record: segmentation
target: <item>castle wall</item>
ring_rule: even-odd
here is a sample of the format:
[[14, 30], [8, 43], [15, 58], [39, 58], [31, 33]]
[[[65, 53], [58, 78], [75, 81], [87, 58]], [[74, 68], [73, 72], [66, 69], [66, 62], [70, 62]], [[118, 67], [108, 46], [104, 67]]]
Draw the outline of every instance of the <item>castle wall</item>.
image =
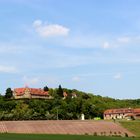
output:
[[15, 89], [13, 92], [13, 95], [14, 99], [25, 99], [23, 98], [28, 99], [35, 98], [48, 99], [52, 99], [52, 96], [46, 95], [33, 94], [31, 93], [31, 89], [29, 88], [24, 88], [26, 89], [18, 92], [17, 93]]

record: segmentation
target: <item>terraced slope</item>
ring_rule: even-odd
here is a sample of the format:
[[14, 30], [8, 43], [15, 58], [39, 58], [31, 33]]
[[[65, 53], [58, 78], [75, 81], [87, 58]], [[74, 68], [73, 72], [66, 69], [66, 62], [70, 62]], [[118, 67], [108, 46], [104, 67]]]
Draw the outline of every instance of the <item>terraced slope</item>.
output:
[[126, 133], [130, 136], [134, 136], [133, 134], [124, 128], [120, 125], [116, 123], [104, 121], [94, 121], [86, 120], [88, 121], [72, 120], [53, 120], [49, 121], [50, 120], [46, 121], [1, 121], [0, 124], [0, 132], [3, 133], [7, 132], [8, 133], [23, 133], [42, 134], [87, 134], [92, 135], [96, 133], [99, 135], [122, 135], [122, 136], [126, 135]]

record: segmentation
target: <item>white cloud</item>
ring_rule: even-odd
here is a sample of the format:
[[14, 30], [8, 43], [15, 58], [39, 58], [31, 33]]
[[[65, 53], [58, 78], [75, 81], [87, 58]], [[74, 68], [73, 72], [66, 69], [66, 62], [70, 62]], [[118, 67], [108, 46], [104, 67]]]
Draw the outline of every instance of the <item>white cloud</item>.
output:
[[33, 22], [33, 26], [36, 27], [36, 28], [41, 26], [42, 25], [42, 21], [40, 20], [36, 20]]
[[8, 46], [0, 46], [0, 53], [3, 54], [14, 54], [21, 53], [23, 49], [21, 48], [19, 48], [15, 46], [16, 47], [10, 46], [12, 47]]
[[35, 20], [33, 23], [33, 28], [34, 26], [35, 30], [40, 36], [44, 37], [48, 38], [46, 37], [62, 36], [67, 36], [70, 30], [70, 29], [61, 25], [57, 24], [43, 24], [41, 20]]
[[72, 81], [76, 82], [80, 81], [80, 77], [76, 76], [72, 78]]
[[128, 37], [120, 37], [122, 38], [118, 38], [118, 42], [121, 43], [126, 43], [130, 42], [130, 38]]
[[122, 77], [121, 73], [116, 73], [118, 74], [114, 75], [114, 79], [121, 79]]
[[4, 42], [0, 42], [0, 53], [7, 53], [5, 54], [10, 53], [10, 54], [13, 53], [17, 53], [15, 54], [19, 53], [24, 52], [22, 51], [26, 49], [22, 46], [17, 44]]
[[102, 48], [106, 49], [115, 48], [119, 48], [124, 46], [125, 43], [128, 47], [129, 45], [129, 44], [135, 41], [135, 38], [123, 36], [124, 37], [121, 37], [114, 39], [108, 41], [110, 42], [106, 41], [103, 43]]
[[17, 69], [15, 67], [11, 66], [6, 66], [0, 65], [0, 72], [7, 73], [16, 73], [17, 71]]
[[110, 42], [104, 42], [102, 47], [105, 49], [107, 49], [111, 47], [109, 43]]
[[26, 76], [24, 76], [23, 79], [24, 84], [30, 86], [31, 85], [35, 85], [39, 83], [39, 78], [38, 77], [30, 78]]

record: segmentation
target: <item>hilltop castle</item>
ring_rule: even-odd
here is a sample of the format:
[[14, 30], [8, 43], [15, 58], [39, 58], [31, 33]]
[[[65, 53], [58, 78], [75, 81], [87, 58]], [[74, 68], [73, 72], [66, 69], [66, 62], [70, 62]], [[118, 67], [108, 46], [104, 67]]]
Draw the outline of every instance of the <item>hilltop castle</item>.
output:
[[51, 99], [52, 99], [52, 96], [50, 96], [48, 91], [44, 91], [43, 89], [37, 88], [33, 88], [26, 87], [22, 88], [15, 88], [13, 91], [13, 97], [14, 99], [18, 99], [27, 98], [27, 99], [36, 98]]

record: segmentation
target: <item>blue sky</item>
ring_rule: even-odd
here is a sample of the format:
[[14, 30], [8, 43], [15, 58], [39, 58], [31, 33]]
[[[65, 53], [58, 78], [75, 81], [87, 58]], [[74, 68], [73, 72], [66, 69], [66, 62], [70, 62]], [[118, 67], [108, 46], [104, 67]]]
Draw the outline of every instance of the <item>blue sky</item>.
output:
[[140, 0], [0, 0], [0, 79], [0, 93], [4, 94], [6, 88], [9, 87], [13, 88], [26, 86], [41, 88], [45, 86], [56, 88], [60, 83], [63, 87], [81, 90], [99, 95], [122, 99], [131, 98], [140, 98], [139, 92], [140, 90], [140, 27]]

